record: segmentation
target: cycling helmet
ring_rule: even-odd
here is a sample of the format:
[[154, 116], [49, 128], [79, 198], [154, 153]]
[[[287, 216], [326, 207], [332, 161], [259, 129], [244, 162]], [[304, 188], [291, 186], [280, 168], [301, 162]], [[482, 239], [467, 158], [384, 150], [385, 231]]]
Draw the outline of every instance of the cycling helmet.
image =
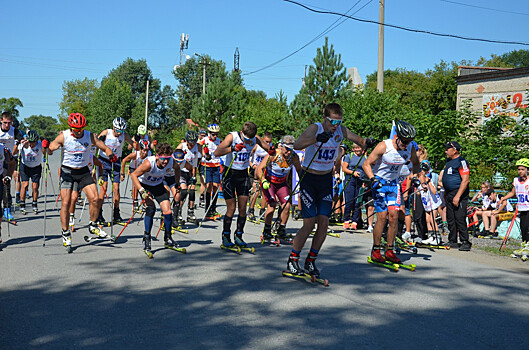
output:
[[207, 133], [207, 131], [203, 129], [202, 129], [199, 131], [199, 135], [206, 135]]
[[408, 139], [406, 140], [414, 139], [416, 135], [416, 130], [413, 125], [405, 121], [398, 121], [396, 124], [396, 132], [399, 139]]
[[214, 123], [213, 123], [209, 125], [208, 126], [207, 128], [209, 132], [211, 132], [218, 133], [220, 129], [219, 125], [218, 125]]
[[38, 141], [39, 137], [38, 133], [34, 130], [29, 130], [26, 135], [27, 140], [30, 142], [34, 142]]
[[146, 140], [141, 140], [137, 143], [139, 143], [139, 146], [141, 150], [148, 150], [150, 146], [150, 141]]
[[198, 135], [195, 131], [191, 130], [188, 130], [185, 136], [186, 141], [194, 143], [196, 143], [198, 139]]
[[127, 127], [127, 122], [121, 117], [116, 117], [113, 122], [113, 127], [118, 130], [125, 130]]
[[145, 125], [141, 124], [143, 125], [139, 125], [137, 131], [138, 134], [143, 136], [144, 135], [147, 133], [147, 129]]
[[75, 128], [80, 129], [85, 127], [87, 123], [86, 118], [80, 113], [73, 113], [69, 115], [68, 120], [68, 124], [71, 128]]
[[178, 162], [180, 163], [181, 162], [184, 160], [184, 156], [185, 154], [183, 150], [181, 149], [176, 149], [173, 154], [173, 158]]
[[519, 159], [516, 163], [516, 166], [523, 166], [529, 169], [529, 159], [527, 158], [523, 158]]

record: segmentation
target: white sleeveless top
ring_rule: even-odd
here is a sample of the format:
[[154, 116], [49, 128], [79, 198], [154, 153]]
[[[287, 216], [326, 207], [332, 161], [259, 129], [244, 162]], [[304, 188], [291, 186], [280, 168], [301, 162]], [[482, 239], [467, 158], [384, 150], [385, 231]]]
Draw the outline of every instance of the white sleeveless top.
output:
[[[240, 170], [247, 170], [249, 166], [250, 160], [250, 156], [251, 152], [256, 144], [256, 139], [255, 137], [251, 139], [251, 144], [244, 143], [244, 147], [242, 151], [237, 153], [235, 152], [231, 152], [226, 155], [225, 166], [229, 166], [231, 163], [231, 169]], [[244, 142], [239, 135], [239, 132], [233, 132], [229, 133], [233, 136], [232, 146]], [[235, 158], [233, 157], [235, 153]], [[233, 158], [233, 163], [231, 162]]]
[[2, 171], [0, 171], [0, 176], [3, 172], [3, 170], [9, 170], [6, 168], [4, 168], [4, 164], [6, 159], [5, 158], [5, 148], [3, 144], [1, 142], [0, 145], [0, 169], [2, 169]]
[[[325, 143], [323, 145], [315, 157], [315, 154], [319, 147], [320, 142], [317, 142], [309, 146], [305, 149], [305, 156], [302, 163], [303, 168], [308, 169], [310, 164], [310, 169], [320, 171], [330, 171], [334, 167], [334, 163], [338, 155], [341, 142], [344, 140], [341, 126], [340, 125], [330, 139]], [[318, 128], [316, 135], [322, 133], [324, 129], [321, 123], [315, 123]], [[310, 163], [313, 158], [314, 158], [311, 165]]]
[[[182, 149], [184, 152], [184, 159], [191, 164], [194, 169], [198, 166], [198, 161], [199, 157], [198, 146], [196, 142], [194, 145], [190, 150], [188, 147], [187, 142], [184, 142], [183, 145]], [[189, 172], [189, 170], [185, 169], [182, 169], [183, 172]]]
[[84, 130], [82, 137], [78, 139], [73, 137], [70, 130], [63, 130], [64, 142], [64, 149], [63, 156], [62, 165], [73, 168], [81, 168], [87, 166], [90, 160], [91, 140], [89, 131]]
[[140, 176], [139, 179], [140, 183], [151, 186], [155, 186], [161, 184], [163, 180], [167, 173], [173, 170], [173, 159], [171, 158], [165, 167], [161, 169], [156, 165], [156, 156], [150, 156], [146, 158], [150, 163], [151, 169], [147, 172]]
[[23, 164], [28, 167], [32, 168], [36, 167], [41, 164], [42, 156], [41, 158], [42, 152], [41, 153], [42, 148], [41, 143], [39, 140], [34, 148], [29, 147], [27, 148], [23, 147], [20, 149], [21, 157], [20, 159]]
[[202, 140], [201, 145], [208, 148], [211, 159], [207, 161], [204, 156], [202, 162], [208, 167], [216, 167], [220, 166], [220, 157], [215, 157], [213, 153], [217, 148], [220, 144], [221, 140], [218, 136], [213, 142], [209, 137], [210, 136], [207, 136]]
[[12, 125], [7, 132], [0, 129], [0, 143], [12, 153], [13, 153], [15, 142], [15, 129]]
[[[122, 151], [125, 137], [123, 133], [117, 137], [114, 136], [113, 129], [107, 129], [107, 133], [105, 141], [105, 144], [119, 159], [122, 155]], [[108, 157], [103, 151], [100, 155], [100, 156], [106, 159], [108, 159]]]
[[513, 179], [513, 185], [515, 189], [516, 194], [518, 201], [518, 206], [517, 204], [518, 211], [528, 211], [529, 209], [529, 179], [526, 179], [523, 183], [519, 181], [521, 180], [517, 177]]
[[135, 159], [130, 162], [129, 167], [131, 169], [135, 169], [140, 165], [141, 165], [146, 158], [152, 155], [151, 151], [149, 150], [146, 157], [145, 158], [141, 158], [141, 154], [140, 151], [135, 151], [136, 155]]
[[380, 159], [378, 159], [373, 169], [374, 175], [379, 177], [385, 180], [390, 181], [397, 179], [401, 173], [401, 169], [411, 157], [411, 152], [413, 145], [410, 143], [405, 150], [396, 150], [393, 144], [391, 138], [384, 141], [386, 146], [386, 150]]
[[261, 163], [264, 158], [264, 157], [269, 153], [260, 146], [258, 144], [254, 153], [252, 161], [253, 164], [258, 165]]

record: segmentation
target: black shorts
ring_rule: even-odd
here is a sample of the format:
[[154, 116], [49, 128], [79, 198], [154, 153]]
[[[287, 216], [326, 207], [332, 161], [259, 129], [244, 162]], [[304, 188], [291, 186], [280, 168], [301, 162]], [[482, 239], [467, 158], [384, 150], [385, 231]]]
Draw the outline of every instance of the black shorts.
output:
[[179, 183], [182, 185], [191, 186], [191, 179], [192, 177], [190, 172], [186, 172], [182, 171], [181, 170]]
[[73, 189], [75, 183], [77, 183], [77, 190], [81, 192], [84, 187], [96, 183], [90, 173], [88, 166], [78, 169], [72, 168], [62, 165], [61, 168], [61, 189]]
[[223, 175], [222, 188], [223, 194], [225, 199], [233, 199], [237, 196], [249, 196], [250, 190], [252, 185], [252, 181], [249, 175], [247, 170], [238, 170], [230, 169], [228, 172], [224, 171]]
[[40, 164], [35, 167], [28, 167], [22, 163], [20, 163], [19, 171], [20, 173], [20, 177], [22, 182], [29, 182], [29, 178], [34, 183], [39, 183], [40, 181], [42, 170], [42, 165]]
[[364, 190], [369, 192], [363, 194], [363, 202], [366, 203], [365, 205], [366, 209], [368, 207], [374, 207], [374, 203], [372, 194], [372, 190], [366, 189]]
[[165, 200], [169, 201], [169, 195], [168, 191], [164, 187], [163, 183], [153, 186], [141, 183], [142, 187], [146, 190], [150, 192], [154, 198], [159, 204]]
[[198, 166], [198, 171], [201, 176], [204, 176], [205, 174], [205, 166], [200, 163]]

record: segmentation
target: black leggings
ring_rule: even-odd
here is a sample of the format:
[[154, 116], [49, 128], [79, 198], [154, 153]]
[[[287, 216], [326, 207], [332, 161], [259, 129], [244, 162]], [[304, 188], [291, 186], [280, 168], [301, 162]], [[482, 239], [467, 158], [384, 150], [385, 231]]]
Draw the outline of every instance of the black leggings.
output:
[[522, 212], [518, 212], [518, 214], [520, 221], [520, 226], [522, 241], [525, 242], [529, 242], [529, 211], [520, 211]]

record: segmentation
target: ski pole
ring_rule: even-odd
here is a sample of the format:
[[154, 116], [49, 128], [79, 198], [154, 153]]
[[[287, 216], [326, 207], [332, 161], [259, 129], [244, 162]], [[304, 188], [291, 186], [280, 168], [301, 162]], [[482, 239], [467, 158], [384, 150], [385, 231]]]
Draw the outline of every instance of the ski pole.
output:
[[517, 207], [512, 220], [510, 224], [502, 242], [499, 249], [501, 252], [501, 250], [505, 250], [506, 245], [515, 221], [518, 211], [518, 205]]
[[[53, 182], [53, 177], [51, 175], [51, 168], [50, 170], [49, 164], [46, 159], [46, 168], [50, 175], [50, 182], [52, 186], [53, 193], [55, 194], [55, 190]], [[46, 156], [47, 158], [47, 155]]]
[[[116, 240], [118, 239], [129, 224], [133, 218], [135, 216], [136, 212], [133, 212], [132, 216], [131, 216], [118, 235], [118, 236], [115, 237], [111, 236], [111, 240], [114, 242], [118, 241]], [[144, 204], [145, 200], [144, 198], [140, 204], [140, 206]]]
[[110, 225], [111, 229], [111, 237], [113, 237], [114, 215], [114, 202], [113, 204], [114, 198], [114, 191], [113, 193], [114, 185], [114, 181], [113, 183], [114, 177], [114, 164], [116, 163], [111, 163], [111, 177], [110, 175], [111, 181], [111, 187], [112, 199], [110, 200], [111, 214], [111, 221]]
[[[204, 221], [207, 214], [211, 208], [214, 202], [214, 198], [218, 195], [218, 193], [220, 190], [225, 176], [223, 176], [223, 177], [221, 180], [221, 184], [219, 184], [218, 188], [211, 200], [211, 202], [209, 206], [206, 210], [203, 217], [196, 230], [195, 234], [198, 234], [199, 229], [201, 228], [202, 224]], [[224, 174], [227, 175], [230, 170], [234, 160], [236, 158], [236, 154], [234, 157], [232, 154], [232, 159], [229, 166]]]
[[87, 202], [87, 198], [85, 195], [83, 206], [79, 220], [80, 223], [81, 221], [83, 216], [83, 212], [84, 213]]
[[124, 192], [124, 198], [126, 198], [125, 194], [126, 196], [129, 181], [130, 175], [127, 176], [126, 186]]
[[46, 151], [45, 158], [44, 181], [45, 192], [44, 203], [44, 210], [43, 239], [43, 247], [45, 247], [46, 237], [46, 231], [47, 213], [46, 208], [47, 210], [47, 178], [48, 173], [46, 169], [48, 165], [48, 155]]
[[[300, 179], [292, 191], [289, 193], [288, 200], [291, 200], [291, 198], [293, 194], [301, 183], [317, 155], [321, 149], [324, 143], [320, 142], [320, 144], [309, 163], [305, 169], [302, 173], [300, 177]], [[272, 226], [272, 227], [276, 227], [278, 221], [281, 216], [281, 215], [283, 208], [282, 206], [279, 210], [278, 216], [274, 222]]]

